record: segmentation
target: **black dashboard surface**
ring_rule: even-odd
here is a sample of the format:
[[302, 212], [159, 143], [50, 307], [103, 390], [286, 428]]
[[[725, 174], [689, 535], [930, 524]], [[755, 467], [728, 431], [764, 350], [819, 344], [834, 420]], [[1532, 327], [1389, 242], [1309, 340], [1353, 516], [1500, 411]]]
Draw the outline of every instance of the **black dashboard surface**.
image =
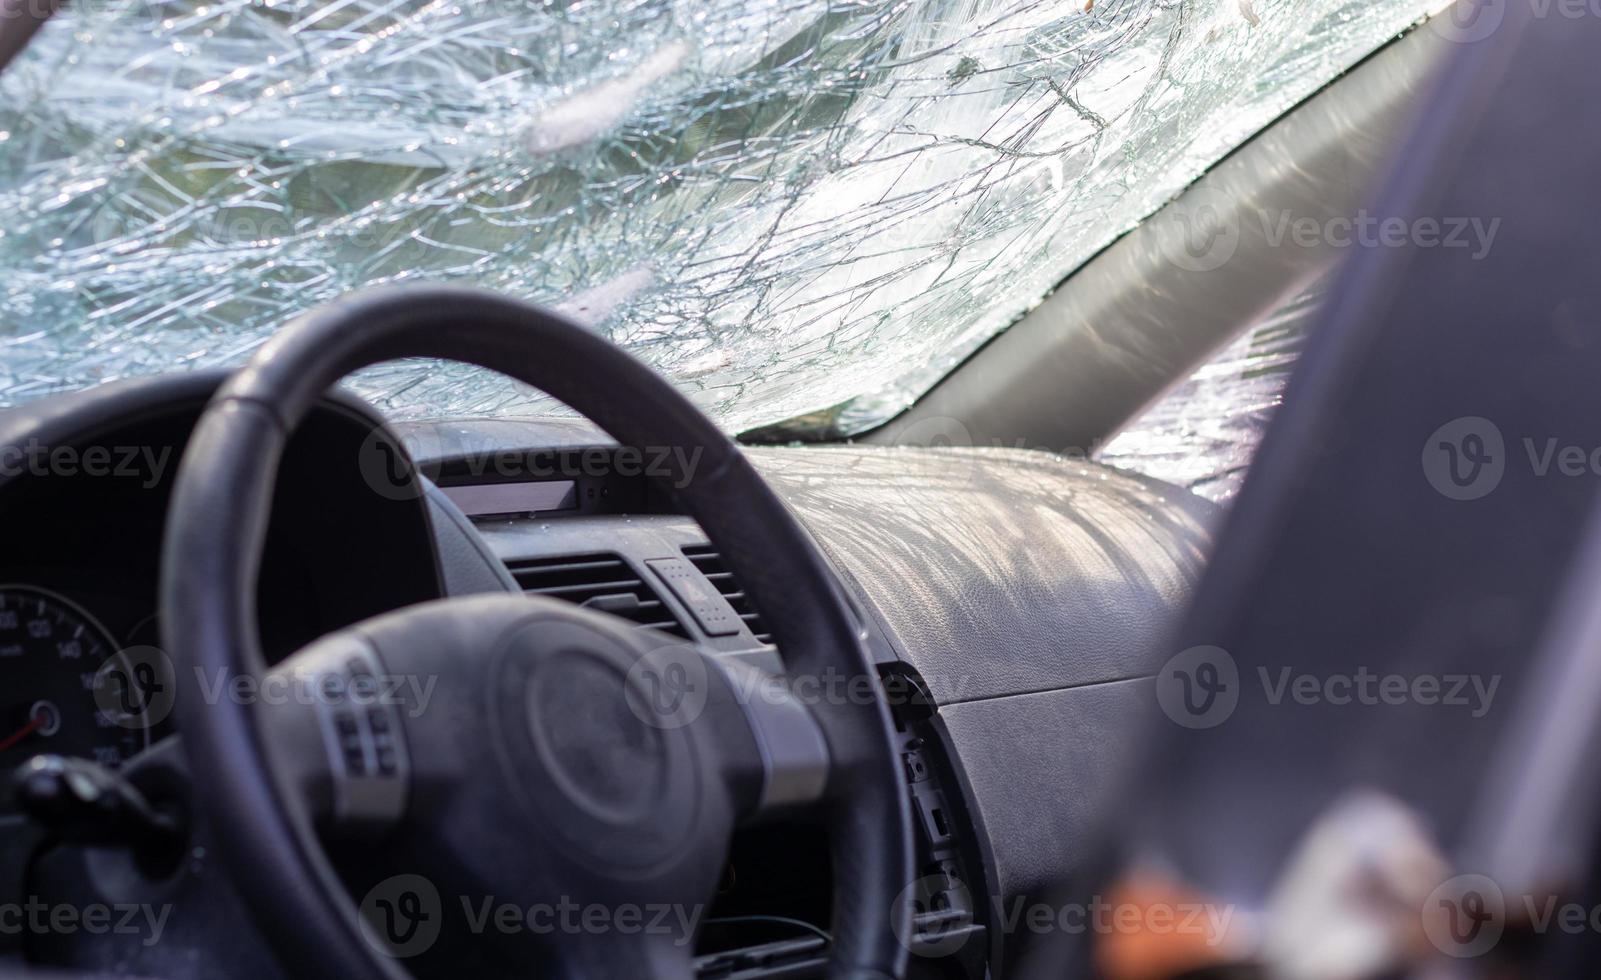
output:
[[[810, 447], [749, 449], [753, 461], [822, 547], [855, 601], [875, 659], [910, 671], [938, 707], [928, 737], [951, 766], [968, 820], [983, 850], [982, 880], [965, 882], [967, 893], [987, 896], [992, 931], [1006, 902], [1047, 898], [1085, 865], [1101, 817], [1117, 798], [1137, 748], [1135, 737], [1155, 700], [1149, 679], [1168, 656], [1167, 637], [1205, 563], [1218, 508], [1180, 489], [1094, 463], [1024, 450]], [[665, 505], [648, 514], [614, 515], [604, 509], [481, 518], [477, 526], [501, 562], [543, 562], [601, 548], [639, 563], [704, 541], [698, 528]], [[464, 422], [399, 430], [409, 446], [449, 481], [464, 472], [447, 461], [469, 459], [478, 472], [518, 480], [526, 454], [606, 444], [602, 434], [580, 422], [553, 424]], [[1005, 936], [999, 962], [1027, 954], [1027, 932]]]
[[1131, 679], [1154, 673], [1163, 633], [1201, 570], [1210, 538], [1213, 506], [1164, 484], [1095, 464], [1032, 451], [846, 447], [753, 452], [762, 473], [794, 508], [868, 605], [875, 610], [901, 657], [916, 666], [940, 705]]
[[[969, 892], [1002, 901], [1048, 888], [1076, 866], [1079, 845], [1113, 787], [1142, 685], [1161, 660], [1161, 642], [1205, 560], [1215, 509], [1180, 490], [1101, 466], [1030, 451], [841, 447], [751, 448], [751, 458], [833, 561], [882, 674], [907, 677], [929, 695], [930, 714], [903, 730], [910, 753], [922, 752], [944, 782], [909, 786], [919, 807], [921, 852], [941, 874], [965, 866]], [[424, 496], [392, 493], [372, 472], [377, 417], [353, 401], [332, 398], [297, 435], [282, 465], [257, 601], [268, 654], [283, 657], [317, 636], [384, 611], [448, 594], [506, 590], [541, 591], [670, 628], [710, 647], [778, 667], [759, 617], [696, 525], [674, 508], [670, 489], [653, 482], [649, 459], [622, 455], [595, 427], [575, 420], [471, 421], [395, 427], [433, 484]], [[127, 477], [0, 471], [0, 509], [12, 544], [0, 556], [0, 584], [23, 583], [59, 592], [93, 612], [121, 644], [159, 643], [154, 611], [167, 495], [188, 430], [219, 378], [198, 375], [104, 388], [0, 417], [0, 446], [97, 447], [136, 464]], [[736, 631], [709, 637], [693, 612], [652, 577], [650, 561], [687, 559], [721, 594], [742, 622]], [[553, 510], [466, 515], [457, 502], [483, 499], [469, 489], [541, 482], [562, 484], [539, 495]], [[750, 879], [771, 902], [791, 902], [805, 916], [817, 863], [814, 846], [781, 849], [800, 863], [777, 878]]]
[[[757, 467], [817, 540], [897, 658], [915, 666], [940, 705], [1138, 678], [1154, 673], [1153, 654], [1204, 564], [1218, 509], [1198, 497], [1158, 481], [1097, 464], [1034, 451], [855, 446], [747, 449]], [[557, 420], [550, 423], [500, 421], [398, 426], [398, 432], [426, 470], [459, 480], [516, 479], [539, 454], [609, 445], [605, 435], [583, 421]], [[622, 515], [600, 508], [483, 519], [478, 524], [493, 540], [519, 539], [497, 551], [515, 561], [577, 553], [610, 541], [615, 548], [667, 529], [676, 546], [705, 538], [657, 494], [648, 513]], [[642, 477], [613, 472], [607, 482], [616, 487]], [[603, 455], [586, 470], [592, 475], [607, 466]]]

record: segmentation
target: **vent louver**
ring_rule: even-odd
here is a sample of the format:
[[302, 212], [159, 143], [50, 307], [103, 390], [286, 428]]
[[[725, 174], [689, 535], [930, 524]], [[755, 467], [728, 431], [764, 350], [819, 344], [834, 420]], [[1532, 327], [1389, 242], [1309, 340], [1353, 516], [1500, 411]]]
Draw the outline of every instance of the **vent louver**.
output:
[[683, 553], [702, 573], [724, 597], [750, 630], [757, 641], [771, 646], [772, 637], [765, 623], [746, 592], [745, 593], [714, 547], [707, 545], [683, 548]]
[[686, 637], [686, 631], [654, 590], [620, 557], [608, 553], [508, 561], [507, 568], [525, 593], [543, 595], [610, 614], [680, 637]]

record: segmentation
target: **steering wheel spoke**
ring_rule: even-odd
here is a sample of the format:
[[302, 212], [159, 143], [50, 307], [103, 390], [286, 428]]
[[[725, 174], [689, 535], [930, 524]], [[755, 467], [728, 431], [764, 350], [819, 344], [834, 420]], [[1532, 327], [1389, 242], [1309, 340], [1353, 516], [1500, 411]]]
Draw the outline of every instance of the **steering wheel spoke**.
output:
[[722, 708], [743, 720], [746, 738], [724, 741], [727, 771], [731, 784], [742, 789], [741, 810], [745, 819], [757, 819], [775, 813], [784, 813], [819, 803], [825, 796], [832, 767], [830, 749], [815, 715], [786, 676], [767, 672], [740, 660], [703, 655], [710, 681], [723, 687], [722, 695], [733, 703]]
[[346, 630], [318, 640], [263, 676], [259, 684], [261, 707], [259, 717], [281, 781], [299, 795], [313, 821], [324, 830], [351, 833], [382, 831], [398, 822], [404, 814], [412, 775], [405, 729], [406, 714], [416, 709], [415, 687], [385, 669], [370, 641], [357, 630]]

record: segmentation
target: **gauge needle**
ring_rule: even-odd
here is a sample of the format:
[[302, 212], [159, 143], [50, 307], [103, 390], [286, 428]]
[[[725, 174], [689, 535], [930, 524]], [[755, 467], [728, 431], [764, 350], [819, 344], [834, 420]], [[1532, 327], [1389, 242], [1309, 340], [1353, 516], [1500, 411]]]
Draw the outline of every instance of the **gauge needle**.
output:
[[0, 752], [8, 749], [22, 740], [45, 724], [47, 717], [44, 712], [39, 712], [33, 716], [27, 725], [0, 741]]

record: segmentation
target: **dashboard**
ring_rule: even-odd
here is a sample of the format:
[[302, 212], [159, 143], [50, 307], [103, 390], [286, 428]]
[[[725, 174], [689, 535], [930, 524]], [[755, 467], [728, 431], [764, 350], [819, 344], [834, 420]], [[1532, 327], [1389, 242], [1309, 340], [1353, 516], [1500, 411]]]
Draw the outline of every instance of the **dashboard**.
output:
[[[166, 711], [134, 710], [177, 679], [159, 653], [162, 641], [157, 605], [162, 533], [173, 480], [191, 426], [211, 387], [202, 383], [194, 393], [177, 392], [131, 417], [119, 414], [107, 427], [75, 426], [71, 441], [54, 440], [46, 431], [19, 434], [0, 442], [10, 448], [0, 470], [13, 477], [0, 486], [0, 513], [7, 514], [7, 548], [0, 555], [0, 661], [7, 675], [0, 710], [0, 767], [7, 772], [40, 751], [86, 757], [115, 766], [171, 731]], [[285, 455], [258, 588], [257, 616], [265, 651], [275, 661], [317, 637], [386, 610], [442, 595], [426, 515], [417, 503], [387, 499], [366, 487], [359, 462], [373, 423], [352, 403], [329, 401], [308, 421]]]
[[[1201, 568], [1215, 513], [1204, 502], [1156, 482], [1036, 452], [848, 447], [751, 447], [757, 466], [811, 533], [843, 584], [891, 705], [915, 827], [921, 881], [914, 951], [919, 976], [977, 977], [1018, 951], [995, 925], [1007, 902], [1043, 891], [1073, 872], [1095, 805], [1122, 759], [1104, 734], [1137, 713], [1156, 640]], [[666, 462], [615, 445], [586, 422], [562, 419], [469, 421], [388, 426], [354, 398], [329, 397], [295, 435], [283, 459], [258, 584], [256, 615], [266, 655], [276, 661], [323, 635], [386, 611], [449, 595], [516, 590], [585, 605], [775, 671], [783, 664], [761, 615], [704, 533], [675, 507]], [[149, 709], [167, 684], [190, 680], [164, 657], [158, 603], [162, 538], [172, 482], [190, 429], [220, 376], [201, 374], [115, 385], [0, 414], [0, 507], [8, 542], [0, 556], [0, 767], [11, 769], [41, 751], [85, 758], [107, 767], [171, 772], [175, 731], [167, 712]], [[0, 808], [0, 899], [46, 891], [159, 895], [179, 917], [168, 941], [139, 949], [110, 937], [0, 937], [0, 960], [170, 976], [239, 974], [237, 954], [253, 942], [235, 882], [220, 880], [201, 825], [180, 868], [135, 887], [139, 875], [92, 849], [53, 848], [12, 810]], [[825, 961], [829, 886], [826, 833], [815, 825], [785, 821], [741, 831], [695, 962], [704, 977], [811, 976]], [[356, 841], [345, 875], [354, 892], [367, 871]], [[277, 976], [266, 954], [245, 975]]]

